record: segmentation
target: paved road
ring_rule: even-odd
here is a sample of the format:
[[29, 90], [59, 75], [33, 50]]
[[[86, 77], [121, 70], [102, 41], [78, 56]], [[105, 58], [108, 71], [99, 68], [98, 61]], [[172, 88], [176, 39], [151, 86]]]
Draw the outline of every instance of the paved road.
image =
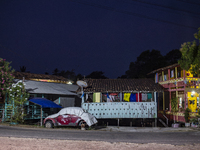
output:
[[200, 131], [175, 132], [124, 132], [108, 131], [86, 130], [86, 131], [70, 129], [55, 129], [33, 128], [26, 128], [7, 126], [1, 126], [0, 124], [0, 137], [12, 137], [29, 138], [50, 139], [72, 140], [76, 140], [97, 141], [118, 142], [143, 143], [150, 143], [171, 144], [178, 145], [189, 144], [200, 143]]

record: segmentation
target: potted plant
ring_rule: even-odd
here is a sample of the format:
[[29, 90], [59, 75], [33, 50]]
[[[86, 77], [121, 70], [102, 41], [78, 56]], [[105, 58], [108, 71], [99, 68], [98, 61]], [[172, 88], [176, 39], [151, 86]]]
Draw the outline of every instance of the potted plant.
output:
[[179, 123], [176, 123], [175, 120], [175, 114], [178, 110], [178, 99], [179, 98], [175, 97], [171, 99], [171, 111], [172, 109], [174, 124], [173, 122], [172, 127], [179, 127]]
[[190, 119], [191, 127], [197, 127], [198, 126], [198, 122], [197, 118], [192, 118]]
[[189, 116], [190, 118], [190, 114], [189, 114], [191, 110], [188, 108], [186, 108], [184, 113], [185, 123], [185, 127], [189, 127], [190, 125], [190, 121], [189, 123], [190, 119]]

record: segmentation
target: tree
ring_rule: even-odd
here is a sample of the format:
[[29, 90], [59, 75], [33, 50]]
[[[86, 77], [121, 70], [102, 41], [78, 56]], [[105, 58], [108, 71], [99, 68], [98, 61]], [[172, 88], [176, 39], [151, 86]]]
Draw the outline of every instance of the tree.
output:
[[165, 57], [166, 65], [166, 66], [174, 64], [178, 62], [178, 60], [182, 59], [181, 58], [181, 53], [179, 49], [175, 49], [167, 53], [164, 57]]
[[59, 70], [57, 68], [55, 69], [54, 69], [53, 73], [52, 71], [53, 75], [58, 75], [59, 74]]
[[108, 79], [106, 78], [108, 77], [104, 76], [104, 72], [100, 71], [95, 71], [86, 76], [86, 78], [99, 79]]
[[67, 70], [67, 71], [62, 70], [58, 75], [66, 78], [70, 80], [75, 81], [76, 79], [76, 75], [73, 69], [71, 71]]
[[21, 67], [20, 65], [20, 71], [22, 72], [26, 72], [26, 67], [24, 66]]
[[164, 66], [165, 64], [165, 60], [163, 56], [161, 55], [160, 51], [156, 50], [151, 50], [153, 51], [147, 50], [143, 52], [142, 52], [138, 58], [137, 56], [137, 61], [135, 62], [131, 62], [129, 66], [129, 70], [126, 71], [127, 78], [145, 78], [147, 74], [153, 70], [157, 69]]
[[11, 62], [8, 62], [4, 59], [0, 58], [0, 100], [4, 100], [5, 96], [6, 92], [7, 93], [9, 86], [10, 88], [13, 82], [14, 76], [13, 77], [14, 69], [12, 69], [11, 65], [10, 67]]
[[[193, 75], [197, 75], [200, 76], [200, 70], [199, 72], [200, 64], [200, 46], [196, 44], [198, 43], [196, 42], [200, 42], [200, 32], [200, 28], [197, 30], [199, 30], [198, 32], [194, 34], [194, 36], [197, 40], [192, 41], [194, 42], [186, 42], [181, 45], [180, 51], [182, 55], [180, 60], [177, 62], [180, 64], [181, 68], [185, 70], [189, 70]], [[197, 41], [198, 39], [199, 41]]]
[[81, 80], [85, 77], [79, 73], [80, 74], [77, 74], [76, 78], [77, 80]]
[[13, 111], [12, 112], [10, 120], [12, 122], [22, 123], [24, 122], [24, 118], [26, 114], [24, 112], [24, 106], [25, 102], [27, 102], [29, 95], [26, 91], [25, 89], [25, 85], [21, 80], [16, 83], [17, 84], [12, 84], [12, 85], [7, 92], [8, 92], [8, 98], [9, 96], [8, 103], [9, 104], [11, 104], [11, 108], [9, 108]]

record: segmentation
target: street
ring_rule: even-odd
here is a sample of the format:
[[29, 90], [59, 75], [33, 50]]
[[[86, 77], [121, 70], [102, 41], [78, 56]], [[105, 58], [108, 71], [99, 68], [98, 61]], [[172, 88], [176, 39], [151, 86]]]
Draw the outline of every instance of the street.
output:
[[25, 128], [9, 126], [1, 126], [0, 124], [0, 137], [7, 137], [28, 138], [47, 139], [66, 140], [70, 140], [95, 141], [116, 142], [120, 142], [137, 143], [141, 144], [148, 143], [170, 144], [176, 145], [191, 144], [200, 143], [200, 131], [177, 132], [123, 132], [109, 131], [89, 130], [85, 130], [85, 131], [78, 129], [54, 128], [56, 129], [36, 128]]

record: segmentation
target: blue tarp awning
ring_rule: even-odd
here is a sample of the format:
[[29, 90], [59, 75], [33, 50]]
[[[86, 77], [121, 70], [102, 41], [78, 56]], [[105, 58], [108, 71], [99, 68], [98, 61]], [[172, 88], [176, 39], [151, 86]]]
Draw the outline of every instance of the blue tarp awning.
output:
[[29, 99], [29, 101], [39, 105], [43, 108], [63, 108], [59, 105], [58, 105], [52, 101], [49, 100], [44, 98], [31, 98], [33, 99]]

